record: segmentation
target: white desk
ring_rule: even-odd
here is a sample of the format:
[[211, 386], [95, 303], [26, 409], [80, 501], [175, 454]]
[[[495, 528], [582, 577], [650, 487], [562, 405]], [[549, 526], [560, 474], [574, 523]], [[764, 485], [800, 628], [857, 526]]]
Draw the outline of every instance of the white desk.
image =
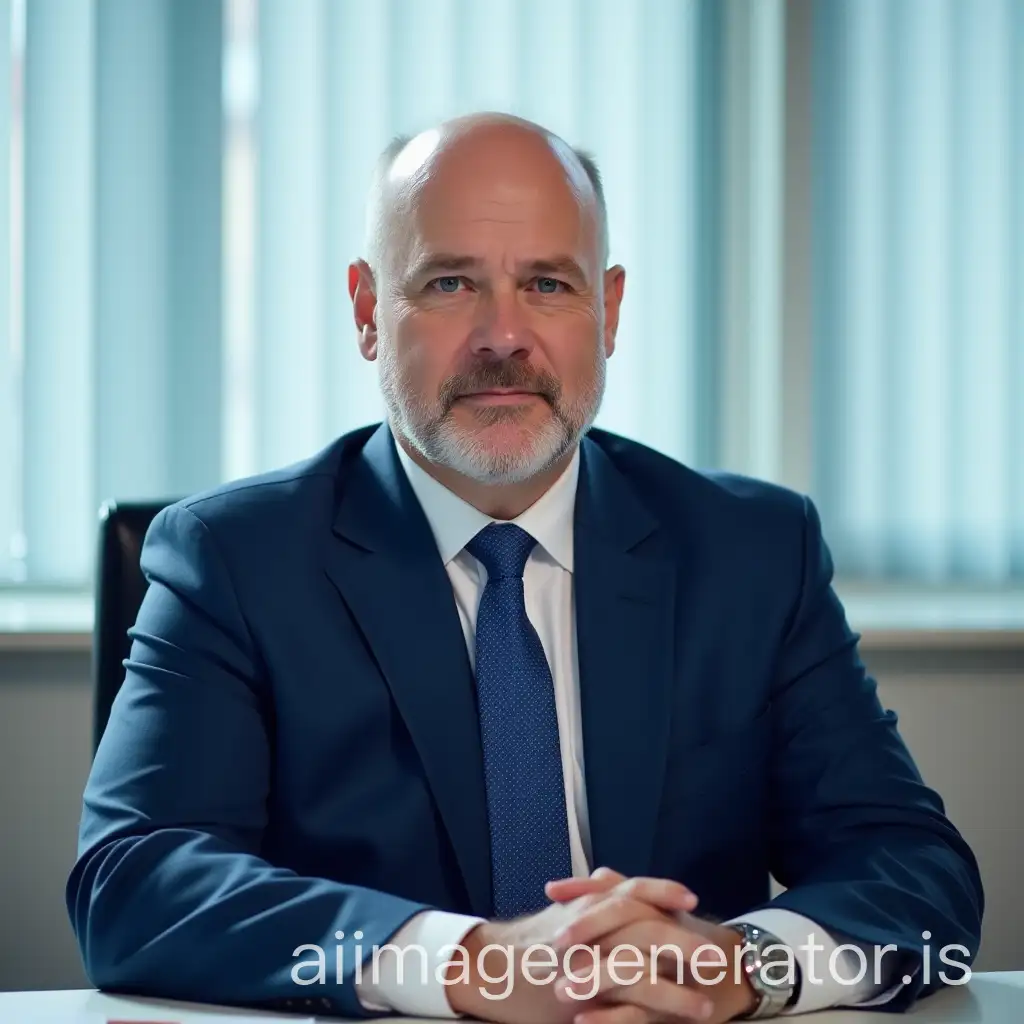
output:
[[[144, 999], [131, 999], [101, 994], [92, 990], [0, 993], [0, 1024], [101, 1024], [108, 1020], [176, 1022], [180, 1024], [230, 1024], [234, 1020], [279, 1022], [334, 1021], [338, 1018], [305, 1017], [301, 1014], [264, 1013], [230, 1008]], [[1023, 972], [975, 974], [968, 985], [949, 989], [920, 1002], [903, 1017], [893, 1017], [875, 1012], [849, 1010], [811, 1014], [789, 1019], [803, 1024], [882, 1024], [882, 1020], [911, 1020], [916, 1024], [1020, 1024], [1024, 1019], [1024, 976]], [[392, 1018], [393, 1023], [403, 1020], [412, 1024], [408, 1019]], [[421, 1017], [414, 1024], [427, 1024]]]

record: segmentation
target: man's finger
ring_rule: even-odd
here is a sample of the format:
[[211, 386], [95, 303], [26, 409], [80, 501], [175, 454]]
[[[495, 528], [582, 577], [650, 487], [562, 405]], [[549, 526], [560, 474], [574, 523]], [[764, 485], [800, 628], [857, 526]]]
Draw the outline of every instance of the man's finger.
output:
[[[707, 944], [705, 937], [660, 916], [641, 920], [605, 936], [598, 946], [600, 961], [607, 962], [615, 950], [619, 950], [617, 963], [635, 961], [637, 954], [642, 955], [648, 965], [656, 955], [658, 973], [672, 978], [681, 985], [689, 976], [687, 969], [696, 950]], [[581, 944], [581, 954], [587, 948]], [[574, 965], [574, 973], [579, 973]], [[625, 958], [627, 951], [631, 956]]]
[[606, 866], [600, 866], [593, 870], [590, 877], [593, 879], [597, 879], [617, 884], [626, 880], [626, 876]]
[[626, 881], [626, 876], [609, 868], [601, 866], [594, 870], [589, 877], [583, 878], [573, 877], [549, 881], [546, 886], [547, 895], [556, 902], [567, 902], [580, 896], [596, 892], [602, 892]]
[[558, 931], [553, 938], [552, 948], [559, 956], [574, 945], [592, 945], [605, 936], [650, 917], [661, 916], [661, 912], [650, 904], [620, 896], [611, 896], [582, 914], [578, 919]]
[[656, 1019], [706, 1020], [714, 1011], [714, 1004], [704, 992], [694, 988], [678, 984], [674, 980], [658, 976], [652, 981], [649, 975], [633, 985], [613, 986], [603, 997], [620, 1004], [639, 1007]]
[[554, 902], [567, 903], [581, 896], [604, 892], [614, 888], [614, 884], [603, 883], [589, 878], [583, 879], [567, 879], [547, 882], [545, 888], [546, 895]]
[[651, 970], [650, 960], [640, 947], [634, 947], [641, 956], [618, 957], [614, 965], [608, 959], [602, 959], [597, 966], [597, 978], [590, 975], [576, 983], [562, 978], [556, 985], [556, 997], [566, 1003], [585, 1000], [639, 1007], [652, 1016], [701, 1020], [713, 1010], [712, 1002], [704, 991], [680, 984]]
[[547, 882], [546, 893], [553, 901], [562, 903], [569, 902], [581, 896], [610, 891], [614, 888], [634, 898], [641, 899], [668, 910], [692, 911], [698, 902], [697, 895], [680, 883], [673, 880], [641, 877], [629, 878], [607, 869], [600, 869], [588, 878], [572, 878]]
[[698, 901], [696, 894], [680, 883], [670, 879], [635, 877], [621, 881], [615, 888], [616, 892], [632, 899], [638, 899], [667, 910], [677, 910], [688, 911], [693, 909]]
[[583, 1011], [573, 1017], [573, 1024], [650, 1024], [652, 1017], [648, 1012], [636, 1006], [625, 1004], [604, 1007]]
[[637, 1006], [626, 1004], [601, 1007], [583, 1011], [575, 1015], [573, 1019], [573, 1024], [649, 1024], [652, 1018], [648, 1012]]
[[671, 913], [692, 911], [698, 902], [696, 896], [679, 883], [658, 879], [631, 879], [609, 891], [589, 909], [554, 935], [554, 948], [563, 950], [573, 945], [592, 943], [603, 936], [632, 922], [657, 915], [638, 911], [637, 905], [645, 905], [653, 910]]

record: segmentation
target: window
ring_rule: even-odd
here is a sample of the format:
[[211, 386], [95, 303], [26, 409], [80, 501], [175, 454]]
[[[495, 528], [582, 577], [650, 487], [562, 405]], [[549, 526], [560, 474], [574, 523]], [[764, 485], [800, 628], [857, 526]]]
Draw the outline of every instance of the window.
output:
[[815, 34], [814, 189], [816, 399], [814, 484], [840, 566], [865, 578], [940, 583], [1003, 585], [1024, 579], [1024, 202], [1019, 185], [1024, 172], [1024, 6], [1015, 0], [859, 1], [817, 5]]
[[1024, 582], [1024, 220], [1023, 70], [1024, 8], [1013, 0], [797, 0], [645, 0], [625, 7], [617, 0], [459, 0], [338, 3], [322, 0], [11, 0], [9, 23], [0, 24], [0, 194], [0, 366], [0, 580], [11, 586], [84, 588], [89, 582], [97, 508], [103, 499], [170, 498], [307, 456], [342, 432], [381, 417], [374, 370], [356, 350], [344, 270], [362, 246], [362, 201], [376, 155], [391, 137], [470, 109], [506, 109], [540, 121], [595, 154], [605, 176], [614, 260], [628, 267], [627, 297], [601, 422], [699, 467], [753, 473], [809, 492], [819, 504], [842, 578], [866, 583], [1016, 589]]

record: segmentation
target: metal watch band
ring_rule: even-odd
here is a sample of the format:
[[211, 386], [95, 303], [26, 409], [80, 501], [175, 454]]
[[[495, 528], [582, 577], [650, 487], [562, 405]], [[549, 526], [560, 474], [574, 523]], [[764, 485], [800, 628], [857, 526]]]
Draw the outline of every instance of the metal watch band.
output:
[[788, 982], [771, 982], [765, 980], [762, 971], [766, 965], [777, 964], [788, 965], [790, 960], [784, 949], [771, 949], [784, 946], [778, 938], [765, 930], [744, 921], [727, 926], [740, 933], [743, 943], [740, 965], [759, 1000], [758, 1005], [750, 1012], [738, 1019], [763, 1019], [779, 1015], [793, 999], [796, 993], [796, 986]]

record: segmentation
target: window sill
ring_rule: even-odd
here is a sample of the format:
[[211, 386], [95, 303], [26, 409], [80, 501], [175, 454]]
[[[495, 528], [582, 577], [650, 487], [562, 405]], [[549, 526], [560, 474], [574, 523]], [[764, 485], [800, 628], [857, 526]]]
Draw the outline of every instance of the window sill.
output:
[[91, 650], [91, 635], [94, 613], [92, 591], [75, 590], [43, 591], [12, 588], [0, 591], [0, 651], [36, 651], [77, 650], [87, 652]]
[[852, 627], [863, 636], [862, 647], [871, 650], [914, 649], [1024, 649], [1024, 588], [991, 589], [939, 588], [869, 584], [838, 581], [836, 587]]
[[[837, 587], [852, 626], [862, 634], [862, 647], [867, 650], [1024, 649], [1024, 590], [980, 591], [928, 590], [838, 583]], [[90, 650], [94, 600], [90, 591], [39, 591], [12, 589], [0, 590], [0, 649], [25, 651]]]

